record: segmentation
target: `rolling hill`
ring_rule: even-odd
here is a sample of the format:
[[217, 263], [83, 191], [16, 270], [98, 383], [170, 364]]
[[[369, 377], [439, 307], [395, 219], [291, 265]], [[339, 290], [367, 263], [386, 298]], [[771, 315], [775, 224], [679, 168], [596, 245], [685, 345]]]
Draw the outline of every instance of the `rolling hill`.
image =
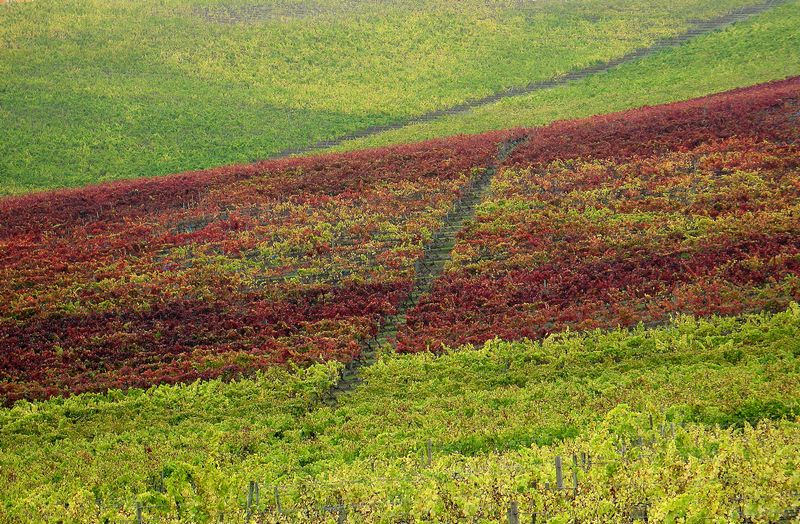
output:
[[[638, 0], [463, 0], [456, 2], [441, 0], [273, 0], [257, 3], [240, 0], [174, 0], [138, 2], [99, 0], [79, 3], [57, 0], [4, 4], [0, 10], [0, 194], [12, 194], [169, 173], [263, 159], [378, 126], [402, 124], [429, 112], [441, 111], [516, 88], [615, 61], [682, 35], [700, 35], [739, 10], [767, 8], [784, 2], [741, 0], [650, 0], [644, 8]], [[669, 90], [658, 99], [646, 94], [623, 95], [629, 107], [690, 97], [799, 73], [791, 20], [797, 21], [797, 1], [790, 1], [775, 18], [751, 26], [752, 47], [737, 44], [743, 70], [711, 75], [706, 85]], [[450, 121], [410, 133], [411, 138], [441, 136], [469, 127], [482, 129], [545, 124], [540, 115], [524, 112], [513, 122], [488, 116], [468, 125]], [[555, 112], [554, 119], [623, 109], [619, 102], [573, 113]], [[720, 45], [706, 40], [709, 51], [690, 50], [690, 58], [720, 55]], [[769, 52], [769, 68], [752, 63]], [[670, 77], [656, 77], [656, 87], [671, 85]], [[522, 106], [539, 107], [537, 95]], [[379, 140], [403, 141], [408, 133]], [[593, 93], [605, 99], [607, 87]], [[644, 73], [655, 66], [647, 61]]]
[[580, 118], [638, 107], [679, 101], [764, 82], [778, 80], [800, 73], [800, 37], [795, 29], [800, 23], [800, 2], [788, 2], [711, 33], [694, 36], [683, 45], [666, 47], [643, 57], [628, 61], [602, 73], [594, 73], [579, 79], [572, 79], [562, 85], [548, 87], [544, 85], [530, 93], [506, 97], [498, 101], [365, 137], [345, 141], [327, 151], [342, 151], [404, 143], [464, 133], [479, 133], [497, 129], [545, 125], [557, 120]]
[[800, 372], [800, 229], [800, 76], [683, 102], [551, 124], [354, 152], [281, 160], [0, 199], [0, 391], [7, 406], [0, 411], [0, 517], [6, 520], [281, 521], [513, 521], [630, 520], [774, 522], [797, 515]]

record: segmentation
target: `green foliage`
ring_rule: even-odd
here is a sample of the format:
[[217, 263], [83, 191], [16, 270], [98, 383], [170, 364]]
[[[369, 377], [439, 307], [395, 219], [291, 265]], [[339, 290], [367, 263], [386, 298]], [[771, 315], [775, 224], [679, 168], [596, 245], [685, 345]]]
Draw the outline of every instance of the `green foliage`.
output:
[[740, 406], [728, 412], [722, 411], [715, 407], [690, 406], [685, 413], [685, 420], [719, 425], [723, 427], [743, 427], [747, 425], [755, 425], [761, 420], [792, 420], [800, 416], [800, 402], [796, 399], [785, 402], [777, 399], [756, 399], [746, 401]]
[[796, 29], [800, 23], [800, 2], [794, 1], [723, 30], [699, 37], [680, 47], [667, 49], [652, 56], [622, 65], [606, 73], [527, 95], [507, 99], [463, 113], [344, 143], [334, 150], [353, 150], [464, 133], [476, 133], [489, 130], [544, 125], [556, 120], [571, 119], [687, 99], [800, 74], [800, 34]]
[[[148, 520], [186, 519], [201, 522], [243, 515], [248, 481], [257, 480], [263, 489], [257, 512], [275, 511], [271, 488], [279, 484], [284, 507], [296, 520], [323, 521], [331, 516], [318, 508], [341, 501], [352, 505], [351, 521], [391, 521], [395, 519], [458, 521], [472, 517], [500, 522], [511, 499], [518, 500], [525, 513], [545, 511], [553, 523], [561, 516], [586, 520], [626, 519], [636, 502], [648, 498], [653, 520], [724, 519], [741, 504], [743, 513], [760, 522], [775, 518], [792, 503], [790, 491], [800, 488], [798, 467], [800, 370], [794, 344], [800, 337], [800, 306], [780, 313], [701, 319], [682, 316], [666, 327], [558, 334], [539, 342], [493, 340], [482, 347], [451, 350], [443, 354], [385, 355], [374, 365], [363, 369], [364, 383], [343, 396], [335, 409], [320, 400], [339, 375], [335, 364], [292, 371], [275, 369], [252, 380], [220, 381], [78, 396], [33, 403], [24, 401], [0, 412], [0, 521], [59, 520], [78, 522], [105, 517], [118, 520], [131, 517], [136, 499], [144, 504]], [[545, 482], [553, 483], [552, 457], [584, 452], [594, 455], [597, 467], [578, 472], [583, 488], [577, 502], [543, 489]], [[425, 444], [429, 438], [433, 445], [432, 465], [426, 467]], [[571, 461], [565, 461], [565, 478], [571, 479]]]
[[275, 0], [271, 2], [192, 0], [132, 2], [125, 0], [21, 2], [0, 6], [0, 195], [181, 171], [264, 158], [286, 149], [304, 146], [370, 126], [402, 121], [412, 116], [614, 58], [663, 37], [686, 31], [692, 19], [710, 18], [751, 3], [747, 0], [651, 0], [643, 10], [637, 0], [568, 0], [564, 1], [474, 0], [358, 0]]

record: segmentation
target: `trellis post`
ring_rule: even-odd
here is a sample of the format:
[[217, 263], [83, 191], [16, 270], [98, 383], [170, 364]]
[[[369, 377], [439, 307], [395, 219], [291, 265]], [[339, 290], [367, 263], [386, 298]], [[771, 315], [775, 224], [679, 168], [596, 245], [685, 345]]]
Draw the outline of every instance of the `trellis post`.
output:
[[519, 512], [518, 505], [516, 501], [511, 501], [507, 514], [508, 520], [508, 524], [519, 524]]
[[556, 487], [559, 491], [563, 490], [563, 477], [562, 464], [562, 460], [561, 456], [556, 456], [555, 459], [556, 483]]

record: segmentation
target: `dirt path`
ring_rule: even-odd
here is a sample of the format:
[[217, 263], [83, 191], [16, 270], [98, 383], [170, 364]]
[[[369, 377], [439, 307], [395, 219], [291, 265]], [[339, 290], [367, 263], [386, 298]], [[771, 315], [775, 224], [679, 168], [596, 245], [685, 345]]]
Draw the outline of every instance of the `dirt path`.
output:
[[581, 80], [595, 74], [607, 71], [619, 65], [654, 54], [664, 49], [679, 46], [698, 36], [710, 33], [746, 19], [789, 1], [790, 0], [765, 0], [764, 2], [740, 9], [723, 16], [704, 21], [698, 21], [689, 31], [676, 36], [660, 40], [649, 46], [637, 49], [610, 61], [576, 70], [567, 74], [545, 81], [536, 82], [513, 88], [481, 98], [469, 100], [460, 104], [444, 109], [428, 112], [421, 115], [391, 124], [371, 126], [333, 139], [319, 141], [308, 146], [283, 150], [270, 158], [281, 158], [298, 154], [303, 154], [339, 145], [347, 141], [370, 136], [420, 123], [428, 122], [447, 115], [463, 113], [475, 108], [488, 105], [506, 98], [515, 97]]
[[464, 190], [462, 198], [454, 203], [453, 207], [443, 220], [442, 226], [434, 233], [430, 242], [423, 248], [424, 252], [423, 256], [415, 265], [414, 281], [412, 289], [405, 301], [399, 306], [397, 314], [385, 317], [377, 335], [363, 344], [361, 357], [346, 366], [338, 383], [325, 400], [326, 404], [333, 406], [337, 403], [338, 395], [352, 389], [361, 382], [360, 369], [375, 363], [377, 350], [388, 344], [396, 347], [397, 332], [405, 325], [407, 313], [417, 305], [421, 296], [430, 290], [434, 280], [442, 275], [446, 262], [450, 260], [457, 233], [475, 216], [477, 204], [481, 201], [500, 165], [527, 137], [502, 143], [493, 162], [470, 182]]

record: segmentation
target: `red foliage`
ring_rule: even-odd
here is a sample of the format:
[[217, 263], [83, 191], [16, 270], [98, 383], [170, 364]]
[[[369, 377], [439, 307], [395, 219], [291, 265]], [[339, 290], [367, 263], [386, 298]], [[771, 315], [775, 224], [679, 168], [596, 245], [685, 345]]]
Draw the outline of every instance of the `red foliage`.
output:
[[354, 153], [272, 161], [148, 180], [139, 180], [0, 200], [0, 396], [7, 402], [28, 398], [245, 374], [264, 367], [290, 361], [300, 363], [331, 359], [348, 361], [359, 356], [360, 342], [374, 334], [382, 317], [392, 313], [408, 292], [425, 231], [436, 228], [474, 170], [490, 164], [505, 133], [492, 134]]
[[549, 163], [554, 160], [607, 158], [621, 160], [636, 156], [648, 156], [694, 148], [702, 144], [733, 137], [786, 142], [800, 139], [800, 127], [797, 120], [787, 118], [799, 111], [797, 92], [800, 87], [800, 76], [789, 79], [740, 89], [682, 102], [638, 109], [573, 121], [562, 121], [531, 131], [530, 140], [507, 159], [505, 165], [521, 167]]
[[488, 210], [462, 232], [454, 251], [455, 263], [411, 313], [398, 341], [405, 352], [483, 342], [491, 338], [539, 338], [558, 331], [660, 323], [681, 312], [699, 315], [726, 314], [781, 308], [800, 297], [800, 221], [796, 220], [800, 195], [800, 124], [800, 77], [682, 103], [569, 122], [560, 122], [531, 132], [532, 138], [507, 161], [507, 168], [495, 180]]
[[800, 227], [796, 215], [800, 192], [800, 77], [697, 100], [548, 126], [537, 130], [492, 133], [347, 154], [287, 159], [0, 200], [0, 395], [5, 401], [244, 374], [279, 363], [357, 358], [361, 341], [375, 333], [382, 317], [394, 313], [412, 286], [414, 265], [430, 236], [473, 175], [492, 161], [499, 142], [526, 133], [532, 138], [507, 160], [492, 189], [491, 203], [459, 236], [453, 265], [411, 313], [399, 340], [406, 352], [491, 338], [539, 337], [561, 330], [661, 322], [678, 311], [704, 315], [776, 308], [800, 297]]

